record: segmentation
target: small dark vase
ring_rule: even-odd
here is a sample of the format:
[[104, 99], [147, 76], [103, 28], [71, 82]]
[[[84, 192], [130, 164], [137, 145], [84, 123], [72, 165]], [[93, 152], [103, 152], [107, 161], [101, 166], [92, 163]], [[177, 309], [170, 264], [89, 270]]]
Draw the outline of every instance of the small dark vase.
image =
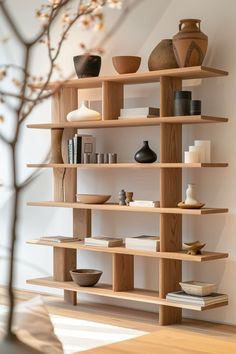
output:
[[149, 141], [144, 141], [143, 143], [143, 147], [139, 150], [136, 153], [134, 157], [137, 162], [142, 163], [152, 163], [156, 161], [157, 160], [157, 156], [155, 152], [154, 151], [150, 149], [148, 142]]
[[96, 55], [79, 55], [73, 57], [74, 65], [76, 73], [78, 77], [78, 78], [93, 77], [99, 76], [99, 74], [101, 66], [101, 57]]

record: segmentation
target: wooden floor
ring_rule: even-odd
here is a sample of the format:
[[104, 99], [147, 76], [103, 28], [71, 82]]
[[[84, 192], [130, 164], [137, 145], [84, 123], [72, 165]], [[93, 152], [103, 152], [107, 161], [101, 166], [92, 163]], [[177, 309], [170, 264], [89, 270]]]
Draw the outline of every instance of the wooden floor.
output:
[[[142, 311], [132, 310], [106, 305], [83, 302], [78, 306], [65, 305], [62, 298], [49, 295], [44, 295], [44, 299], [48, 307], [50, 313], [67, 317], [71, 317], [119, 326], [141, 330], [149, 332], [149, 334], [137, 338], [83, 352], [87, 354], [162, 354], [236, 354], [236, 326], [223, 325], [200, 321], [185, 319], [181, 325], [177, 325], [165, 327], [159, 327], [157, 324], [157, 314], [149, 313]], [[16, 291], [17, 302], [27, 300], [36, 294], [24, 291]], [[6, 304], [6, 297], [4, 289], [0, 287], [0, 304]]]

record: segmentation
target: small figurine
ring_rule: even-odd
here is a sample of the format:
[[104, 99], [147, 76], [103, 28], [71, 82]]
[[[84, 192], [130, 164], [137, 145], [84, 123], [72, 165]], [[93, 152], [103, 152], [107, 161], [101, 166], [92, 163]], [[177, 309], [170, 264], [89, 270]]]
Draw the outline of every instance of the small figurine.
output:
[[122, 189], [119, 193], [119, 205], [126, 205], [126, 192]]
[[127, 206], [129, 206], [129, 203], [133, 201], [132, 197], [133, 199], [133, 192], [126, 192], [125, 195], [126, 197], [125, 201]]

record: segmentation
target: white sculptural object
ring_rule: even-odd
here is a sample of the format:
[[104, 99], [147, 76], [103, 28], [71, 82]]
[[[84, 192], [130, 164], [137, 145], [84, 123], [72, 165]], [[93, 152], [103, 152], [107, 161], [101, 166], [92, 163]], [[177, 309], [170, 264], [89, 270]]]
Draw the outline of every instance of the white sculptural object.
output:
[[82, 101], [80, 108], [69, 113], [68, 112], [67, 119], [69, 121], [92, 121], [101, 120], [101, 116], [100, 113], [94, 110], [92, 110], [87, 107], [88, 103], [88, 101]]
[[188, 184], [188, 187], [186, 191], [186, 195], [185, 204], [188, 205], [198, 205], [199, 203], [200, 202], [196, 199], [195, 184]]

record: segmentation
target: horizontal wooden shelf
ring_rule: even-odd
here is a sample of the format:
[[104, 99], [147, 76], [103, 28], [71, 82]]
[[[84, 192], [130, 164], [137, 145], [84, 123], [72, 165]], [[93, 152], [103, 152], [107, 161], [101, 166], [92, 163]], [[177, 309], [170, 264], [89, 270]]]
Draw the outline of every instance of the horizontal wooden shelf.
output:
[[171, 168], [216, 168], [227, 167], [229, 163], [126, 163], [104, 164], [72, 164], [64, 163], [66, 164], [54, 163], [40, 163], [38, 164], [27, 164], [27, 167], [32, 168], [67, 168], [90, 169], [148, 169]]
[[210, 252], [203, 252], [199, 255], [188, 255], [185, 251], [175, 252], [154, 252], [141, 250], [137, 250], [129, 249], [124, 247], [112, 247], [90, 246], [86, 245], [82, 242], [62, 242], [60, 243], [37, 240], [31, 240], [26, 242], [29, 244], [56, 247], [61, 248], [76, 249], [90, 251], [109, 253], [116, 254], [127, 254], [131, 255], [148, 257], [159, 258], [173, 259], [186, 261], [201, 262], [209, 261], [214, 260], [223, 259], [228, 257], [228, 253]]
[[[68, 88], [76, 88], [80, 89], [85, 88], [97, 88], [102, 87], [103, 82], [115, 82], [125, 84], [134, 84], [151, 83], [158, 82], [161, 77], [169, 77], [180, 78], [185, 80], [206, 78], [223, 76], [227, 76], [228, 72], [212, 68], [201, 66], [195, 66], [193, 67], [179, 68], [169, 69], [154, 71], [144, 72], [140, 72], [129, 74], [115, 75], [111, 76], [84, 78], [76, 79], [72, 80], [51, 82], [47, 86], [47, 90], [54, 90], [59, 87]], [[43, 85], [43, 83], [33, 84], [33, 88], [41, 88]]]
[[44, 201], [39, 201], [37, 202], [28, 202], [27, 205], [30, 206], [53, 207], [71, 208], [84, 209], [98, 210], [117, 211], [141, 212], [169, 214], [180, 214], [199, 215], [212, 214], [227, 213], [229, 209], [225, 208], [212, 208], [190, 209], [182, 209], [177, 207], [175, 208], [164, 208], [142, 207], [120, 206], [121, 205], [108, 203], [102, 204], [85, 204], [77, 202], [73, 203], [64, 202]]
[[222, 306], [229, 304], [226, 301], [216, 305], [207, 306], [205, 307], [193, 305], [176, 303], [168, 301], [164, 299], [159, 298], [158, 291], [145, 290], [141, 289], [135, 289], [127, 291], [117, 292], [113, 292], [111, 285], [104, 284], [100, 284], [96, 286], [92, 287], [81, 287], [77, 285], [71, 281], [62, 282], [56, 281], [52, 277], [42, 278], [27, 280], [28, 285], [29, 284], [61, 289], [66, 290], [74, 291], [82, 293], [120, 299], [124, 300], [128, 300], [153, 304], [159, 305], [163, 305], [181, 308], [200, 311]]
[[28, 124], [27, 127], [37, 129], [59, 129], [72, 128], [83, 129], [102, 128], [125, 127], [153, 126], [160, 125], [158, 124], [165, 123], [192, 124], [205, 123], [221, 123], [228, 122], [228, 118], [223, 117], [219, 117], [200, 115], [194, 115], [190, 116], [181, 116], [159, 117], [153, 118], [121, 119], [117, 119], [94, 121], [72, 122], [48, 123], [44, 123]]

